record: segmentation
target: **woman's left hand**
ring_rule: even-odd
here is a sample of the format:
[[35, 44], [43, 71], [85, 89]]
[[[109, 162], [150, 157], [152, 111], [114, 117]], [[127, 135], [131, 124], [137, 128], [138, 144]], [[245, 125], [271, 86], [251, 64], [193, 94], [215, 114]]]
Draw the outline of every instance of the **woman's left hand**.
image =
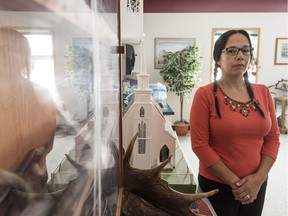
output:
[[232, 191], [234, 195], [236, 200], [238, 200], [243, 204], [248, 204], [253, 202], [257, 199], [257, 195], [259, 191], [261, 186], [264, 181], [255, 174], [253, 174], [248, 176], [247, 176], [242, 179], [236, 183], [237, 188], [233, 190]]

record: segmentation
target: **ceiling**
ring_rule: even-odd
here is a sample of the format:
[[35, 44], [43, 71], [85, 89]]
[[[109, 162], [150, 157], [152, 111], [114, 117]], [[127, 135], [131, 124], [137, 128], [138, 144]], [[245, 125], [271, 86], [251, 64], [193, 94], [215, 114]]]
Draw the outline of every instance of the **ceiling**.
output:
[[[81, 12], [85, 11], [87, 12], [87, 5], [83, 2], [90, 1], [88, 0], [82, 0], [82, 2], [79, 2], [79, 0], [69, 0], [65, 1], [61, 0], [0, 0], [0, 11], [11, 11], [34, 12], [32, 11], [39, 12], [47, 12], [51, 11], [56, 12]], [[83, 5], [86, 5], [86, 9]], [[103, 1], [107, 1], [105, 0], [100, 0]], [[108, 1], [112, 1], [114, 0], [110, 0]]]
[[47, 11], [47, 9], [39, 4], [32, 0], [24, 0], [26, 1], [20, 0], [0, 0], [0, 10], [3, 11]]

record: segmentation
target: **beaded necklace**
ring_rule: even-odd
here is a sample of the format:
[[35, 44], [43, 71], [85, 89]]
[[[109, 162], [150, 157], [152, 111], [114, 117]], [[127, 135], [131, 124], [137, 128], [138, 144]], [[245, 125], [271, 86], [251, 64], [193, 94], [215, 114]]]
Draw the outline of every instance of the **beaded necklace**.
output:
[[257, 109], [255, 105], [255, 101], [259, 106], [259, 104], [258, 100], [253, 99], [245, 103], [237, 101], [232, 99], [228, 96], [225, 93], [222, 88], [218, 85], [221, 91], [224, 96], [224, 101], [223, 101], [225, 105], [230, 105], [230, 110], [235, 111], [239, 110], [240, 114], [241, 114], [245, 117], [247, 117], [249, 114], [250, 110], [253, 111], [257, 111]]

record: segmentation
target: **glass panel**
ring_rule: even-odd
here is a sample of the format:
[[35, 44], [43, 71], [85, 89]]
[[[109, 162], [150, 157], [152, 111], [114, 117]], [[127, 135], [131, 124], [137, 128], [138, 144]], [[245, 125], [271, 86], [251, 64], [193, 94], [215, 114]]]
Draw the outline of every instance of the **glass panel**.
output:
[[[115, 51], [118, 44], [118, 30], [117, 1], [94, 0], [90, 1], [47, 1], [43, 0], [31, 1], [26, 4], [21, 4], [17, 1], [11, 0], [5, 5], [6, 9], [0, 12], [0, 27], [0, 42], [0, 73], [1, 77], [0, 94], [0, 168], [1, 182], [5, 182], [0, 187], [0, 215], [33, 215], [37, 216], [64, 215], [108, 215], [116, 215], [119, 196], [119, 163], [121, 155], [119, 153], [119, 110], [119, 55]], [[18, 181], [15, 185], [11, 184], [11, 177]]]

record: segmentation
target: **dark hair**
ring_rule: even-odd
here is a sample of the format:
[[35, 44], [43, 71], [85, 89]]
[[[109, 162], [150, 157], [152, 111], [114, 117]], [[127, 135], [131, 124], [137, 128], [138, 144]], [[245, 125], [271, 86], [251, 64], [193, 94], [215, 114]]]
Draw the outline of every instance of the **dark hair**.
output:
[[[248, 40], [250, 48], [252, 45], [250, 37], [247, 31], [246, 31], [242, 29], [237, 30], [233, 29], [225, 32], [218, 38], [214, 45], [213, 58], [215, 62], [214, 72], [213, 74], [214, 76], [213, 91], [215, 102], [215, 106], [218, 117], [221, 118], [221, 114], [220, 112], [219, 105], [216, 93], [217, 91], [217, 83], [216, 79], [217, 75], [217, 71], [219, 66], [217, 62], [218, 62], [222, 53], [222, 51], [225, 47], [227, 42], [230, 37], [231, 36], [237, 33], [244, 35]], [[248, 76], [248, 72], [246, 71], [243, 75], [247, 90], [251, 100], [253, 100], [255, 106], [262, 116], [264, 117], [264, 113], [257, 103], [254, 99], [254, 94], [249, 81]], [[251, 53], [251, 60], [253, 57], [253, 53]]]

